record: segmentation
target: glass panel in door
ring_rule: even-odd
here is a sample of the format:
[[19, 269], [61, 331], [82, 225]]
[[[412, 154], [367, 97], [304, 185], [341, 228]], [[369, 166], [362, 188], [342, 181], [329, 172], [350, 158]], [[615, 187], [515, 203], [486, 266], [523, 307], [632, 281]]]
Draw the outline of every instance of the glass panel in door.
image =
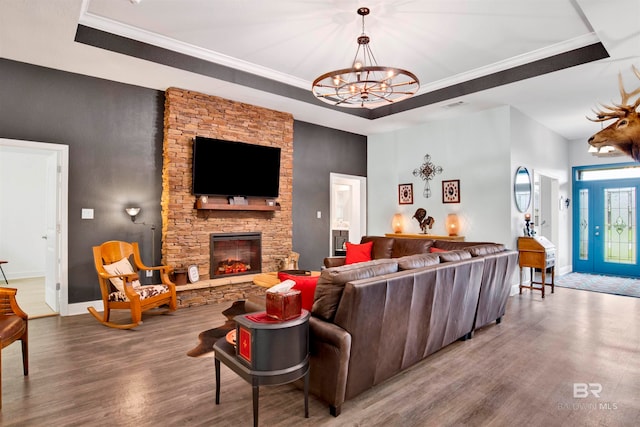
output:
[[640, 276], [640, 268], [638, 264], [638, 234], [637, 225], [638, 203], [637, 197], [639, 185], [637, 180], [609, 180], [594, 182], [585, 182], [575, 181], [574, 186], [574, 200], [578, 200], [574, 207], [574, 252], [573, 263], [574, 271], [625, 276]]
[[618, 264], [635, 265], [637, 256], [637, 246], [636, 237], [637, 233], [636, 220], [636, 187], [610, 188], [606, 187], [602, 189], [604, 201], [603, 212], [605, 219], [604, 237], [603, 246], [603, 263], [608, 264]]

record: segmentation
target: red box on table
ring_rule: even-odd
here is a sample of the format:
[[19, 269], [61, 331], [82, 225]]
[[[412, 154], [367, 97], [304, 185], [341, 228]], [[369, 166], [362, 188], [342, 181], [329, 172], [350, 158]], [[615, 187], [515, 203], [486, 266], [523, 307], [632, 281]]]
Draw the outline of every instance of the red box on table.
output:
[[266, 312], [269, 317], [280, 320], [287, 320], [295, 318], [301, 315], [301, 291], [294, 289], [284, 292], [266, 292]]

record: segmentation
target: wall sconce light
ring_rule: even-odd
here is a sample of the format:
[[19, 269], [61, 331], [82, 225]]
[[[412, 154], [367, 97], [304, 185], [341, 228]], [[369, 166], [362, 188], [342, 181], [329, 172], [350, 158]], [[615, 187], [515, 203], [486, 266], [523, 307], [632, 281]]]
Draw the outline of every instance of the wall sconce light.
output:
[[449, 236], [457, 236], [459, 231], [460, 226], [459, 221], [457, 214], [453, 213], [451, 213], [447, 215], [447, 216], [445, 224]]
[[129, 216], [130, 215], [132, 222], [135, 222], [137, 214], [140, 212], [141, 208], [137, 207], [130, 207], [125, 209], [125, 210]]
[[403, 231], [404, 226], [404, 222], [402, 214], [398, 213], [397, 213], [393, 215], [392, 224], [392, 228], [395, 234], [396, 233], [402, 233]]

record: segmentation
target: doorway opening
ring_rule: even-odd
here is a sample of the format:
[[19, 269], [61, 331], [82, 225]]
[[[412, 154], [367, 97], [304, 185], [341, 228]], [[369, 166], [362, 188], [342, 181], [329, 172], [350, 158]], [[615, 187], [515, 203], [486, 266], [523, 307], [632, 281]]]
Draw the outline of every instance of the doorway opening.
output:
[[330, 240], [330, 251], [329, 256], [344, 255], [346, 242], [359, 243], [362, 236], [366, 235], [366, 192], [366, 177], [331, 173], [330, 178]]
[[573, 270], [577, 272], [630, 277], [640, 277], [640, 266], [638, 260], [638, 196], [640, 189], [640, 166], [636, 163], [625, 163], [627, 164], [573, 168], [573, 245]]
[[23, 310], [32, 318], [58, 313], [68, 315], [67, 286], [67, 233], [68, 145], [6, 139], [0, 139], [0, 191], [3, 201], [0, 211], [0, 254], [7, 261], [6, 268], [9, 284], [5, 286], [18, 288], [17, 300]]

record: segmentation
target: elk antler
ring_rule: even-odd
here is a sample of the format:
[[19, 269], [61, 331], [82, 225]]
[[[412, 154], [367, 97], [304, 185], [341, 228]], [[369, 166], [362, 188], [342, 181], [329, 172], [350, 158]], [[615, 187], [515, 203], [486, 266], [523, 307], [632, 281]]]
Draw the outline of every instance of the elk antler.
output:
[[[640, 94], [640, 87], [628, 94], [624, 89], [622, 77], [621, 73], [619, 73], [619, 87], [621, 95], [622, 100], [621, 102], [621, 106], [628, 105], [631, 98], [636, 95]], [[635, 75], [640, 79], [640, 71], [633, 64], [632, 67]], [[639, 104], [636, 100], [636, 106]]]
[[[621, 96], [621, 103], [613, 106], [605, 105], [603, 103], [602, 107], [608, 111], [598, 110], [600, 111], [591, 110], [598, 116], [594, 119], [587, 117], [588, 120], [596, 122], [600, 122], [624, 117], [635, 110], [640, 104], [640, 96], [633, 105], [629, 105], [629, 101], [635, 96], [640, 94], [640, 87], [631, 92], [626, 92], [623, 83], [622, 75], [620, 72], [618, 76], [619, 84], [619, 88]], [[640, 71], [632, 64], [633, 73], [640, 79]]]

